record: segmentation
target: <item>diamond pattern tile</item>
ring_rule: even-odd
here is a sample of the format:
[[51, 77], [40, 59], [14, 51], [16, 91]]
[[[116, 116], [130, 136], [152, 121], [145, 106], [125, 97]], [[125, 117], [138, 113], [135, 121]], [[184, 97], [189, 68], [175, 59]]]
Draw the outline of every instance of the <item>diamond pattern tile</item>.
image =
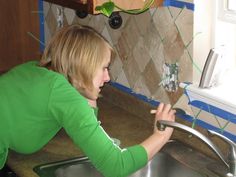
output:
[[159, 84], [161, 81], [161, 77], [158, 73], [152, 60], [150, 60], [148, 64], [147, 64], [143, 73], [142, 74], [144, 78], [144, 82], [147, 87], [152, 95], [153, 94], [154, 94], [156, 90], [159, 86]]
[[162, 102], [166, 103], [170, 103], [169, 97], [168, 94], [164, 88], [160, 86], [158, 86], [157, 89], [154, 94], [153, 93], [151, 98], [154, 100], [162, 100]]
[[121, 35], [116, 46], [115, 46], [118, 52], [118, 54], [120, 57], [121, 61], [125, 63], [126, 62], [129, 55], [130, 51], [129, 47], [125, 38], [123, 35]]
[[181, 67], [179, 70], [179, 74], [178, 76], [180, 81], [186, 81], [191, 80], [193, 74], [192, 71], [192, 64], [191, 59], [187, 50], [184, 50], [184, 53], [178, 62]]
[[130, 86], [126, 76], [123, 70], [122, 71], [119, 75], [117, 79], [116, 81], [115, 79], [116, 82], [121, 83], [123, 83], [121, 84], [127, 87], [130, 88]]
[[184, 50], [184, 45], [180, 35], [177, 29], [175, 28], [171, 28], [168, 32], [168, 33], [165, 37], [163, 41], [164, 50], [164, 54], [165, 60], [167, 63], [174, 63], [178, 60], [180, 59], [183, 54]]
[[[142, 34], [142, 36], [146, 34], [147, 29], [148, 25], [149, 27], [152, 20], [152, 17], [150, 11], [147, 11], [138, 15], [135, 15], [134, 18], [136, 22], [137, 25], [136, 26], [139, 30], [141, 36]], [[142, 23], [142, 25], [139, 24]], [[156, 8], [151, 8], [154, 9]]]
[[48, 12], [50, 8], [51, 4], [52, 3], [45, 2], [43, 4], [43, 9], [44, 17]]
[[135, 46], [140, 36], [140, 35], [137, 24], [136, 25], [135, 19], [134, 17], [130, 17], [127, 22], [123, 29], [122, 30], [122, 35], [125, 39], [126, 40], [129, 47], [131, 49]]
[[134, 57], [134, 58], [137, 62], [138, 65], [141, 72], [143, 72], [143, 71], [145, 68], [147, 64], [151, 58], [147, 49], [145, 48], [144, 39], [143, 37], [140, 37], [137, 43], [134, 47], [132, 51], [133, 51], [132, 53]]
[[[45, 24], [46, 40], [52, 36], [57, 29], [57, 23], [58, 9], [62, 9], [64, 14], [63, 17], [63, 25], [77, 23], [90, 26], [94, 28], [107, 38], [108, 40], [114, 47], [117, 52], [116, 62], [113, 62], [111, 66], [111, 78], [115, 81], [121, 81], [118, 83], [134, 88], [145, 95], [151, 96], [156, 93], [159, 88], [158, 84], [161, 82], [162, 74], [163, 70], [162, 67], [165, 62], [173, 63], [178, 60], [183, 65], [183, 69], [180, 72], [180, 76], [185, 76], [187, 71], [192, 74], [191, 67], [187, 67], [190, 62], [188, 60], [192, 58], [187, 56], [185, 50], [191, 50], [192, 45], [188, 45], [186, 49], [185, 48], [183, 40], [185, 40], [185, 44], [191, 40], [192, 32], [192, 21], [193, 15], [189, 11], [176, 8], [171, 7], [167, 8], [163, 7], [157, 9], [153, 8], [149, 11], [147, 11], [138, 15], [131, 15], [121, 12], [120, 14], [123, 21], [121, 28], [115, 30], [110, 27], [108, 23], [108, 18], [102, 15], [89, 15], [85, 18], [78, 18], [73, 9], [66, 8], [50, 3], [44, 2]], [[183, 30], [186, 23], [188, 26], [187, 30]], [[192, 56], [192, 50], [187, 52]], [[187, 79], [192, 80], [191, 74]], [[183, 80], [187, 77], [179, 77]], [[180, 94], [176, 93], [177, 97]]]
[[138, 65], [136, 61], [131, 54], [127, 59], [127, 62], [124, 64], [123, 62], [123, 66], [124, 72], [126, 76], [128, 81], [131, 88], [133, 88], [139, 77], [141, 73], [139, 69]]
[[118, 79], [120, 72], [121, 74], [123, 64], [122, 63], [118, 56], [116, 56], [114, 60], [113, 59], [110, 65], [110, 72], [111, 78], [114, 82], [115, 81]]
[[141, 75], [136, 82], [133, 89], [134, 92], [140, 94], [144, 95], [149, 98], [151, 98], [151, 94], [149, 90], [145, 84], [142, 83], [144, 83], [144, 79], [142, 75]]
[[144, 44], [145, 48], [149, 51], [149, 55], [154, 59], [159, 55], [158, 50], [159, 47], [162, 43], [162, 39], [161, 41], [160, 35], [153, 22], [151, 22], [148, 27], [147, 30], [146, 34], [144, 36]]
[[90, 26], [94, 28], [99, 32], [101, 33], [103, 30], [105, 26], [105, 20], [107, 20], [107, 17], [106, 17], [102, 15], [95, 15], [97, 16], [93, 16], [93, 18], [91, 18], [88, 24], [88, 26]]
[[57, 25], [57, 21], [55, 16], [54, 15], [51, 9], [51, 6], [45, 18], [45, 23], [46, 21], [51, 37], [56, 31]]
[[68, 8], [64, 8], [64, 16], [68, 23], [68, 24], [72, 24], [75, 16], [75, 10]]
[[[187, 81], [192, 82], [193, 73], [193, 65], [192, 61], [193, 51], [193, 18], [194, 12], [184, 8], [168, 7], [153, 8], [146, 12], [138, 15], [130, 15], [123, 12], [120, 13], [123, 23], [121, 27], [115, 30], [110, 27], [108, 23], [108, 18], [102, 15], [89, 15], [82, 19], [77, 17], [72, 9], [65, 8], [51, 3], [44, 2], [44, 17], [45, 37], [46, 43], [57, 30], [57, 9], [62, 8], [64, 13], [63, 18], [63, 25], [77, 23], [94, 27], [98, 31], [110, 41], [117, 53], [116, 58], [111, 63], [111, 70], [110, 72], [112, 80], [132, 89], [134, 92], [145, 95], [149, 98], [167, 103], [176, 104], [185, 108], [194, 116], [199, 112], [196, 108], [189, 106], [187, 101], [182, 102], [183, 94], [181, 88], [174, 92], [169, 92], [160, 84], [162, 80], [163, 66], [164, 63], [173, 63], [178, 62], [179, 66], [178, 76], [179, 82]], [[215, 126], [231, 132], [235, 131], [236, 125], [221, 119], [213, 115], [200, 110], [199, 116], [197, 118], [207, 122]], [[192, 3], [194, 0], [184, 0]]]
[[[189, 44], [189, 43], [192, 39], [193, 35], [193, 30], [190, 29], [192, 29], [193, 19], [193, 13], [185, 8], [184, 8], [180, 14], [179, 13], [178, 19], [176, 19], [175, 23], [177, 27], [183, 41], [185, 46]], [[192, 33], [190, 32], [191, 30], [192, 32]]]
[[171, 15], [168, 9], [169, 8], [160, 7], [162, 8], [158, 8], [154, 14], [152, 19], [153, 19], [154, 24], [160, 35], [161, 39], [164, 39], [169, 32], [170, 31], [172, 31], [169, 29], [175, 28], [174, 21], [174, 20]]

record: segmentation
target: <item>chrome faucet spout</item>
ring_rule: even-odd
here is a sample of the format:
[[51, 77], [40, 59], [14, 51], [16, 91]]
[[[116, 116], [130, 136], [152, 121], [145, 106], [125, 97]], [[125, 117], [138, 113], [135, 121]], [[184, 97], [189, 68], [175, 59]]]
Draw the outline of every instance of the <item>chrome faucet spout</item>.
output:
[[218, 136], [220, 138], [228, 144], [230, 145], [230, 150], [228, 156], [228, 160], [230, 171], [233, 176], [236, 176], [236, 145], [233, 141], [221, 134], [217, 132], [210, 130], [208, 130], [208, 133], [212, 135]]
[[158, 120], [156, 125], [158, 129], [162, 131], [167, 127], [171, 127], [177, 129], [183, 130], [192, 134], [199, 138], [201, 140], [211, 148], [218, 156], [223, 162], [227, 168], [230, 168], [229, 164], [226, 161], [221, 151], [220, 150], [211, 140], [201, 133], [194, 129], [185, 125], [175, 122], [168, 121], [162, 120], [159, 121]]

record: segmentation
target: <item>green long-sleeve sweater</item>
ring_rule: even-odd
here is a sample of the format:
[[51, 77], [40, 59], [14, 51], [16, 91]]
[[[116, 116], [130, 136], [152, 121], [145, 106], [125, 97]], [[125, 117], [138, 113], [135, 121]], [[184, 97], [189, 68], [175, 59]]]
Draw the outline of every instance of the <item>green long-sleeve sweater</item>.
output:
[[105, 176], [126, 176], [132, 173], [142, 167], [147, 163], [147, 154], [143, 146], [137, 145], [123, 149], [113, 144], [113, 142], [105, 132], [96, 117], [96, 110], [92, 109], [85, 98], [67, 81], [63, 75], [54, 72], [42, 67], [37, 66], [37, 62], [29, 62], [18, 66], [0, 77], [0, 170], [6, 161], [9, 148], [17, 152], [25, 154], [33, 153], [41, 149], [61, 128], [65, 129], [68, 135], [72, 138], [75, 143], [90, 159], [96, 168]]

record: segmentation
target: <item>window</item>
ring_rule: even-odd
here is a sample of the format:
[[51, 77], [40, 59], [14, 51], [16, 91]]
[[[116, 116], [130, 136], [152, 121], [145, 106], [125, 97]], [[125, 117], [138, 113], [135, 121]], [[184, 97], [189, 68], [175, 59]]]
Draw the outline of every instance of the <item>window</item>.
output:
[[228, 0], [227, 7], [229, 11], [233, 11], [236, 12], [236, 1], [234, 0]]
[[224, 21], [235, 23], [236, 23], [236, 1], [234, 0], [220, 0], [219, 5], [219, 18]]
[[235, 67], [236, 59], [236, 40], [235, 42], [236, 36], [236, 0], [218, 0], [218, 18], [216, 18], [215, 25], [215, 37], [214, 35], [215, 41], [215, 46], [223, 45], [227, 47], [227, 52], [226, 52], [228, 56], [227, 61], [229, 61], [232, 66], [234, 65]]
[[194, 13], [194, 34], [199, 34], [194, 40], [193, 56], [195, 64], [203, 68], [205, 62], [210, 49], [213, 48], [218, 48], [224, 46], [225, 55], [223, 65], [222, 63], [221, 67], [226, 69], [222, 77], [220, 85], [214, 88], [209, 89], [205, 89], [203, 94], [201, 89], [198, 89], [199, 80], [202, 73], [195, 69], [193, 69], [193, 82], [197, 89], [195, 90], [198, 94], [197, 98], [203, 97], [203, 98], [207, 104], [210, 98], [216, 102], [222, 103], [226, 106], [225, 111], [229, 107], [233, 107], [234, 114], [236, 114], [236, 98], [235, 96], [236, 82], [234, 82], [236, 74], [236, 9], [236, 0], [218, 0], [216, 1], [195, 1], [196, 9]]
[[[225, 45], [225, 54], [227, 55], [225, 61], [225, 67], [229, 67], [236, 68], [236, 8], [236, 0], [221, 0], [207, 1], [203, 0], [201, 1], [196, 1], [195, 5], [194, 18], [194, 35], [197, 35], [194, 40], [193, 56], [195, 64], [200, 68], [203, 68], [205, 62], [208, 54], [211, 48], [218, 48]], [[193, 71], [193, 82], [195, 83], [200, 81], [201, 74], [202, 73], [195, 69]]]

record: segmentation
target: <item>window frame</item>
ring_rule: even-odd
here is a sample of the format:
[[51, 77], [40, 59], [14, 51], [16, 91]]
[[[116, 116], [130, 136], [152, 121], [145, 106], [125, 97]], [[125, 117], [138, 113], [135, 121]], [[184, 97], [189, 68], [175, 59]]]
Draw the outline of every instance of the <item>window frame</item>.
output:
[[219, 11], [218, 18], [223, 21], [227, 22], [234, 23], [236, 24], [236, 7], [235, 10], [232, 10], [229, 6], [230, 2], [236, 1], [234, 0], [219, 0]]

